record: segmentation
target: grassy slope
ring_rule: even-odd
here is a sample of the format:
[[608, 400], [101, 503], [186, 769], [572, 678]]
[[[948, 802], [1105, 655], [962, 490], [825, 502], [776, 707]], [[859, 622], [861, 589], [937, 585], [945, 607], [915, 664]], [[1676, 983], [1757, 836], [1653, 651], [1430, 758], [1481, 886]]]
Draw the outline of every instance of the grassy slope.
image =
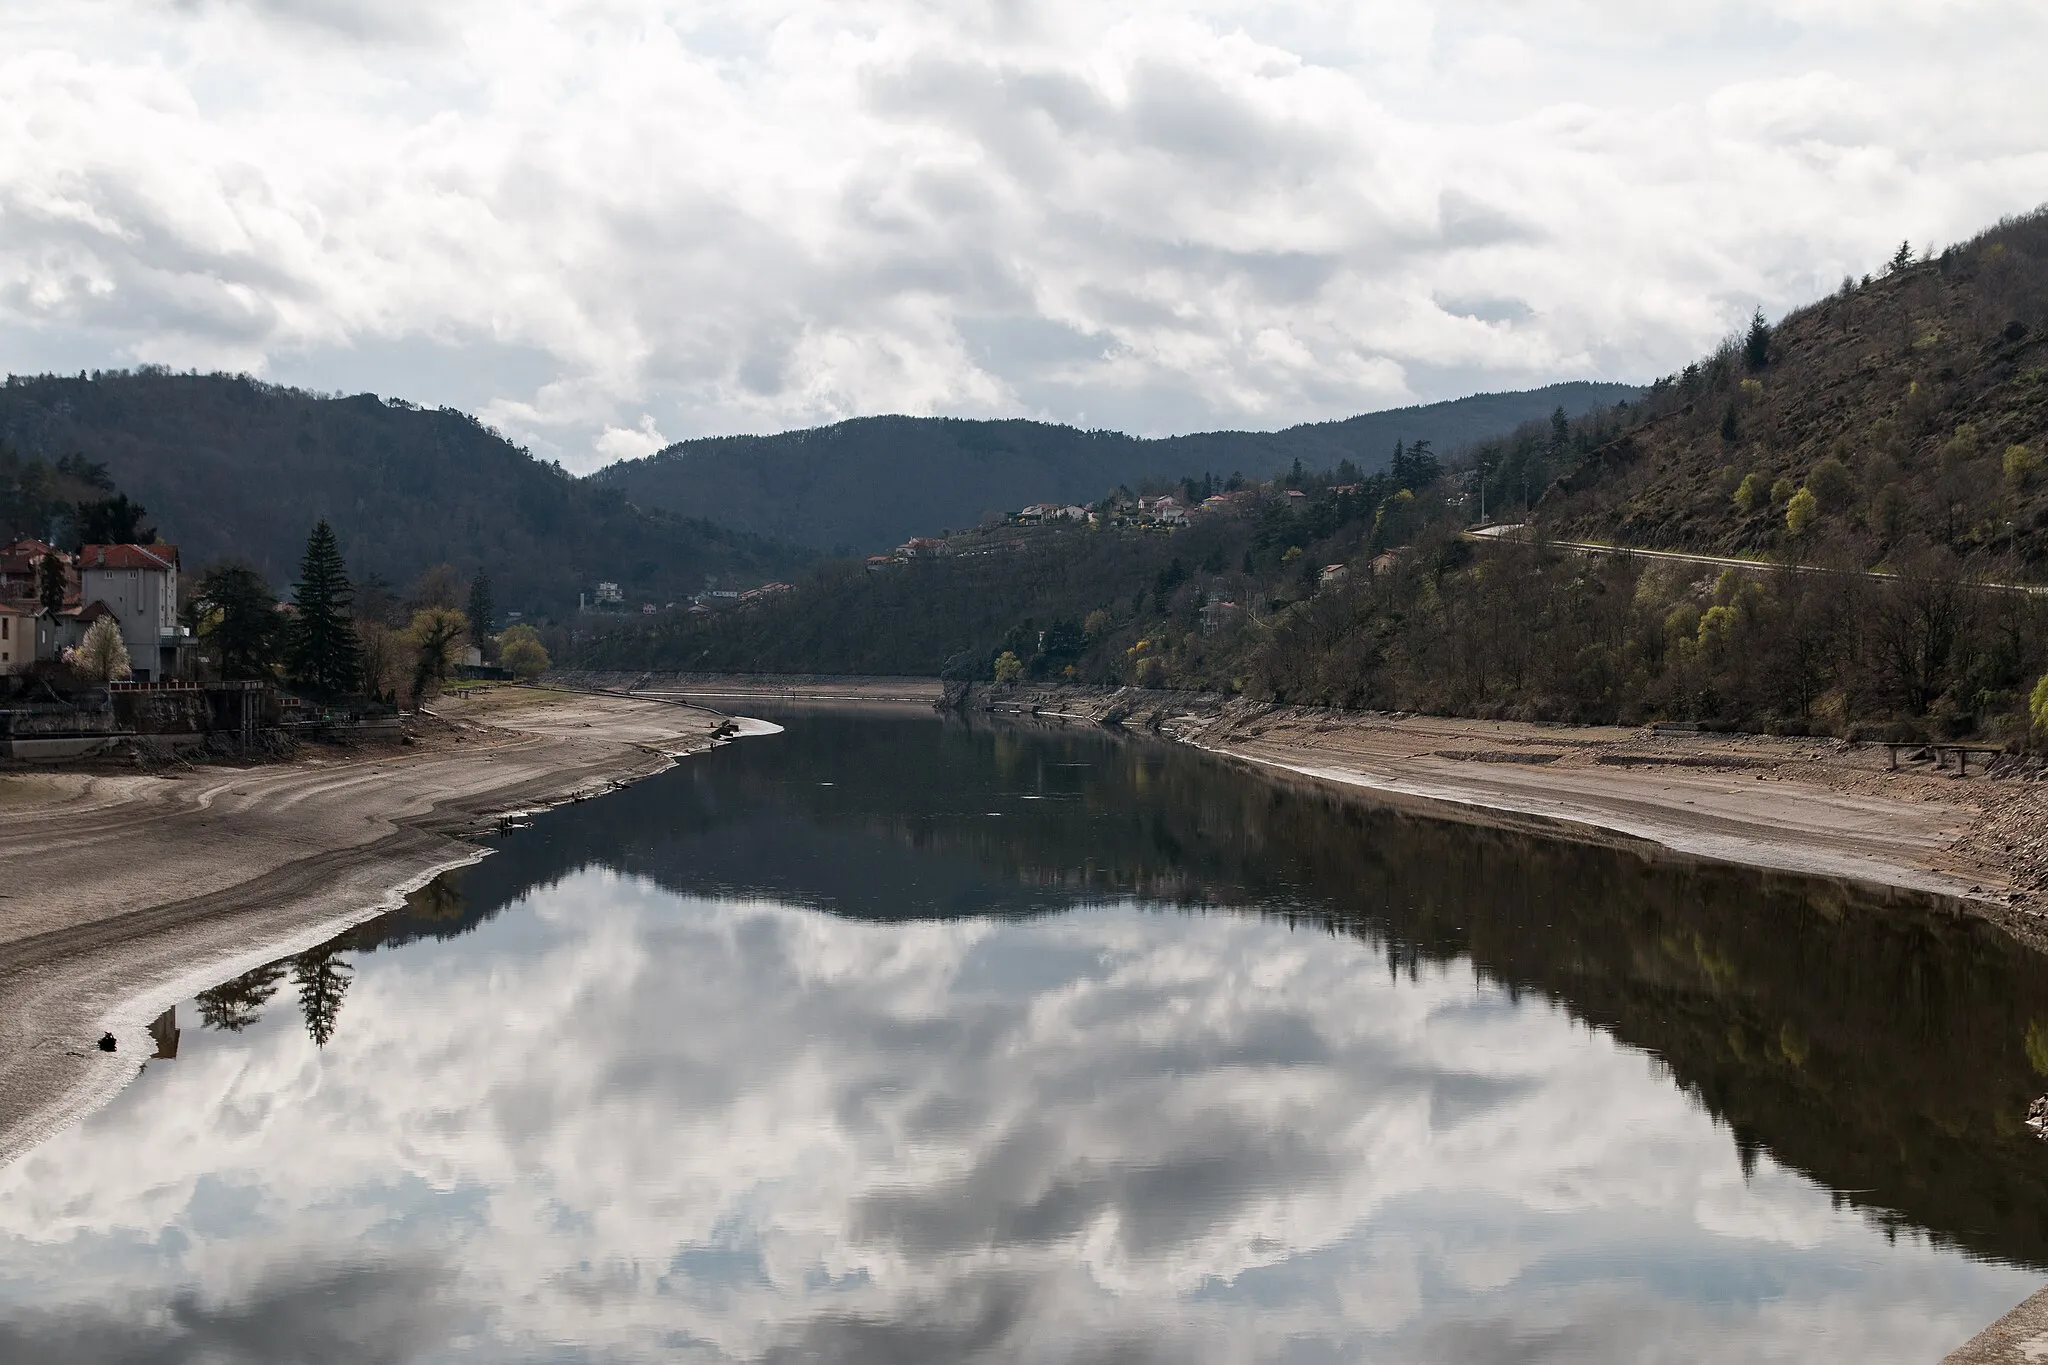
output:
[[[2004, 224], [1947, 254], [1796, 311], [1775, 330], [1766, 367], [1751, 371], [1738, 351], [1727, 351], [1651, 392], [1651, 417], [1550, 491], [1538, 514], [1555, 532], [1646, 546], [1811, 558], [1826, 554], [1878, 563], [1915, 541], [2005, 560], [2034, 577], [2048, 576], [2048, 477], [2018, 486], [2004, 476], [2003, 453], [2015, 443], [2048, 453], [2048, 213]], [[1745, 475], [1803, 486], [1830, 457], [1847, 473], [1816, 525], [1797, 538], [1788, 529], [1784, 506], [1767, 499], [1745, 513], [1733, 496]], [[1732, 410], [1735, 440], [1724, 439], [1724, 423]]]

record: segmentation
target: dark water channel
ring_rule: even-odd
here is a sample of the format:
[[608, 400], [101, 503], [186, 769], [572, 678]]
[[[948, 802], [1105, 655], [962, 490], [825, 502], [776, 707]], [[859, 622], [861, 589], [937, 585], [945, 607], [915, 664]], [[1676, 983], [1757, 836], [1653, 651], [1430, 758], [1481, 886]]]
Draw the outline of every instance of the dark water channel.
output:
[[2048, 1072], [2048, 963], [1932, 902], [1415, 818], [1252, 776], [1194, 754], [1101, 734], [809, 715], [613, 796], [547, 814], [392, 915], [179, 1006], [143, 1076], [93, 1118], [0, 1174], [0, 1362], [474, 1361], [1171, 1362], [1931, 1361], [2036, 1287], [2048, 1262], [2048, 1152], [2019, 1122]]

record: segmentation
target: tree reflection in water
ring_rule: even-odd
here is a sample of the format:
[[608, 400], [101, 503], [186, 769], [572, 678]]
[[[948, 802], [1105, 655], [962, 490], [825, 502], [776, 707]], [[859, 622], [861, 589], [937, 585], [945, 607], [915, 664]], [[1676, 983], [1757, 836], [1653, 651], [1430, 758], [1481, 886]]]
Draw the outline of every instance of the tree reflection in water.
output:
[[[380, 1359], [429, 1359], [456, 1332], [486, 1359], [669, 1359], [677, 1342], [719, 1342], [720, 1360], [1061, 1360], [1804, 1360], [1825, 1339], [1838, 1359], [1929, 1360], [2024, 1292], [2025, 1267], [2048, 1266], [2048, 1158], [2019, 1122], [2048, 1062], [2048, 962], [1951, 903], [1665, 857], [1644, 845], [1449, 821], [1096, 730], [811, 717], [607, 798], [545, 814], [480, 863], [424, 887], [400, 910], [204, 994], [199, 1016], [214, 1030], [0, 1188], [0, 1359], [50, 1359], [94, 1329], [134, 1338], [125, 1360], [165, 1359], [161, 1324], [176, 1317], [197, 1360], [208, 1326], [293, 1316], [279, 1339], [319, 1340], [300, 1286], [368, 1284], [376, 1323], [416, 1314]], [[424, 1303], [327, 1261], [337, 1250], [445, 1270], [447, 1298]], [[267, 1005], [291, 982], [301, 1023]], [[336, 1359], [377, 1354], [353, 1335]]]
[[298, 991], [301, 1016], [308, 1034], [316, 1045], [324, 1047], [333, 1036], [338, 1015], [352, 976], [352, 967], [339, 955], [345, 945], [341, 938], [292, 958], [291, 977]]
[[198, 995], [196, 999], [202, 1024], [209, 1029], [238, 1033], [260, 1021], [262, 1009], [273, 997], [288, 974], [297, 992], [301, 1017], [310, 1038], [322, 1048], [332, 1039], [340, 1010], [352, 976], [352, 967], [339, 955], [349, 947], [349, 933], [285, 961], [264, 965]]
[[289, 969], [313, 1041], [330, 1041], [351, 969], [340, 956], [459, 936], [575, 869], [599, 865], [687, 896], [758, 896], [863, 920], [1033, 916], [1128, 898], [1159, 908], [1261, 914], [1374, 943], [1397, 974], [1463, 961], [1517, 998], [1531, 993], [1660, 1060], [1674, 1082], [1725, 1126], [1746, 1169], [1763, 1153], [1835, 1189], [1883, 1226], [1912, 1226], [1986, 1256], [2048, 1267], [2048, 1164], [2021, 1119], [2048, 1078], [2048, 962], [1950, 901], [1664, 856], [1644, 844], [1574, 840], [1393, 810], [1311, 782], [1256, 774], [1174, 747], [1093, 730], [811, 718], [789, 739], [739, 745], [657, 780], [544, 815], [484, 862], [438, 879], [394, 911], [288, 963], [254, 971], [200, 997], [208, 1027], [245, 1028]]
[[210, 1029], [238, 1033], [256, 1023], [261, 1017], [261, 1009], [274, 995], [287, 970], [284, 963], [271, 963], [256, 968], [220, 985], [200, 993], [196, 999], [202, 1025]]

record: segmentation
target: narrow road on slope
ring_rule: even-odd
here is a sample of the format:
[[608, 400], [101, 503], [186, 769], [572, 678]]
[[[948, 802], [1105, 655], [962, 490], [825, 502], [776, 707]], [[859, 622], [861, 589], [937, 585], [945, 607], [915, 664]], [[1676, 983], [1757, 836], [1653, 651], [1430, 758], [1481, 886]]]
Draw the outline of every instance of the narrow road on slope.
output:
[[[1542, 542], [1554, 548], [1579, 553], [1692, 564], [1699, 566], [1773, 572], [1826, 573], [1849, 573], [1877, 580], [1896, 580], [1898, 574], [1878, 570], [1850, 571], [1831, 569], [1822, 566], [1779, 562], [1720, 555], [1620, 546], [1600, 543], [1550, 539]], [[1471, 528], [1462, 533], [1464, 539], [1478, 543], [1529, 542], [1532, 538], [1529, 525], [1517, 523]], [[2048, 585], [1973, 580], [1971, 585], [1991, 590], [2048, 597]]]

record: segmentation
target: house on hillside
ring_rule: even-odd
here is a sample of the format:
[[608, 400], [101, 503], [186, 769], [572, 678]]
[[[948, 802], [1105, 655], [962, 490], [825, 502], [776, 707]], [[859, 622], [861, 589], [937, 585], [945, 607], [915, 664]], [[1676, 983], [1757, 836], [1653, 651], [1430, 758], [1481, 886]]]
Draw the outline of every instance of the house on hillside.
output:
[[1200, 610], [1201, 632], [1204, 636], [1213, 635], [1230, 627], [1243, 616], [1243, 607], [1233, 600], [1210, 600]]
[[928, 537], [913, 537], [897, 549], [896, 553], [899, 558], [909, 559], [932, 558], [942, 557], [950, 553], [950, 548], [943, 539]]
[[1185, 525], [1188, 520], [1186, 509], [1171, 494], [1154, 498], [1141, 498], [1138, 503], [1138, 520], [1142, 523], [1169, 527]]
[[1088, 510], [1081, 506], [1044, 503], [1028, 505], [1013, 515], [1012, 520], [1020, 524], [1030, 525], [1058, 521], [1085, 522], [1089, 515]]
[[77, 559], [81, 599], [88, 609], [101, 605], [117, 622], [136, 682], [146, 682], [191, 677], [196, 659], [196, 642], [191, 631], [177, 622], [179, 553], [174, 545], [85, 545]]

